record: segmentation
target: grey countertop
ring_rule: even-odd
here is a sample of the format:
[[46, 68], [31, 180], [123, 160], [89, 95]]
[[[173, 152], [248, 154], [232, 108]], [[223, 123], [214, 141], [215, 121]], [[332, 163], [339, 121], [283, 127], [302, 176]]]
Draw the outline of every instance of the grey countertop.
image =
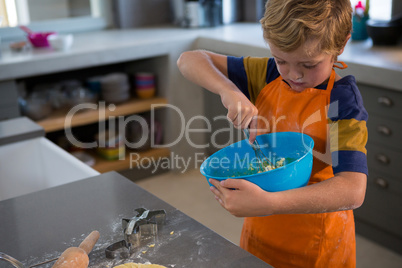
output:
[[[270, 267], [269, 265], [245, 251], [146, 191], [124, 177], [115, 172], [110, 172], [101, 175], [0, 202], [0, 251], [10, 255], [20, 260], [26, 265], [32, 265], [50, 259], [58, 257], [66, 248], [78, 246], [91, 231], [98, 230], [101, 236], [90, 255], [90, 267], [109, 267], [126, 262], [153, 263], [177, 268], [182, 267]], [[152, 210], [159, 209], [165, 209], [167, 213], [166, 224], [160, 228], [157, 236], [144, 242], [128, 260], [115, 260], [105, 259], [104, 249], [112, 243], [123, 239], [123, 232], [121, 226], [121, 218], [130, 218], [136, 215], [135, 209], [142, 207]], [[52, 267], [50, 263], [40, 267]]]
[[0, 121], [0, 146], [3, 145], [28, 139], [45, 136], [45, 132], [43, 128], [38, 125], [28, 118], [26, 117], [20, 117], [18, 118], [10, 119], [8, 120]]
[[[177, 50], [183, 48], [197, 49], [195, 48], [214, 50], [223, 53], [235, 55], [270, 56], [269, 50], [263, 39], [260, 25], [255, 23], [238, 23], [214, 28], [196, 29], [185, 29], [168, 26], [122, 30], [111, 30], [74, 34], [75, 41], [71, 50], [64, 52], [57, 52], [50, 49], [37, 49], [22, 53], [14, 53], [4, 50], [0, 63], [0, 81], [68, 70], [108, 64], [162, 55], [177, 54]], [[358, 82], [374, 85], [396, 90], [402, 90], [402, 47], [373, 47], [371, 40], [361, 42], [348, 42], [344, 53], [338, 58], [349, 65], [347, 72], [356, 76]]]

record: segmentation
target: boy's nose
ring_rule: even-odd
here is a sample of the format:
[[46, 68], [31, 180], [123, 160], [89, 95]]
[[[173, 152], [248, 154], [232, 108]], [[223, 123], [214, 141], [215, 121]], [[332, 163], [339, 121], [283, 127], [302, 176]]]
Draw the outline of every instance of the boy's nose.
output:
[[300, 71], [296, 69], [291, 69], [289, 72], [289, 78], [293, 81], [297, 82], [297, 80], [301, 80], [303, 77], [303, 73]]

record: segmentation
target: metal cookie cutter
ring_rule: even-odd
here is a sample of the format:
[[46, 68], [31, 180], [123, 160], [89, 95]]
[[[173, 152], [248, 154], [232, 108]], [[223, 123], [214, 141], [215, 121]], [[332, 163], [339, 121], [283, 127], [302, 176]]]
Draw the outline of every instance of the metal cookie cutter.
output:
[[121, 258], [128, 258], [134, 248], [138, 247], [140, 244], [141, 238], [149, 236], [153, 236], [157, 235], [158, 229], [158, 225], [165, 224], [166, 214], [165, 210], [155, 210], [151, 211], [144, 208], [139, 208], [134, 211], [138, 212], [136, 216], [132, 218], [128, 219], [122, 219], [122, 224], [124, 236], [124, 240], [114, 243], [107, 247], [105, 251], [106, 257], [112, 259], [116, 258], [119, 252]]

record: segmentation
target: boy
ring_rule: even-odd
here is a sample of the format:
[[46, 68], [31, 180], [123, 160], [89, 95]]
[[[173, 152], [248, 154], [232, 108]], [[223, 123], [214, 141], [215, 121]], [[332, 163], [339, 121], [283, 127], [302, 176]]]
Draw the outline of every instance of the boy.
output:
[[350, 37], [352, 9], [349, 0], [269, 0], [261, 24], [273, 58], [243, 58], [229, 57], [205, 51], [184, 52], [178, 60], [179, 69], [186, 78], [219, 95], [223, 104], [228, 110], [228, 119], [238, 128], [251, 128], [250, 143], [254, 140], [257, 134], [286, 131], [302, 132], [312, 137], [315, 143], [312, 175], [308, 186], [281, 192], [266, 192], [248, 181], [228, 179], [221, 182], [210, 180], [214, 186], [211, 190], [220, 204], [235, 216], [245, 217], [240, 246], [247, 250], [275, 267], [355, 267], [355, 239], [353, 210], [363, 203], [366, 189], [367, 173], [366, 145], [367, 139], [366, 121], [368, 117], [353, 76], [340, 77], [332, 67], [346, 68], [346, 64], [338, 67], [336, 61]]

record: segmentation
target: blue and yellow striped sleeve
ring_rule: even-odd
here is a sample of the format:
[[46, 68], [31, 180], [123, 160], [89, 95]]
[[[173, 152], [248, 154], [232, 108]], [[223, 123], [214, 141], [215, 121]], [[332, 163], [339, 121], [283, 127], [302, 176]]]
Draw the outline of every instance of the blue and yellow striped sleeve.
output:
[[238, 57], [228, 56], [227, 61], [228, 78], [254, 103], [258, 95], [265, 86], [270, 82], [277, 78], [279, 75], [273, 58], [244, 57]]
[[366, 123], [368, 119], [368, 115], [363, 105], [363, 101], [353, 76], [348, 76], [343, 78], [341, 84], [336, 84], [332, 90], [331, 95], [328, 113], [328, 119], [330, 127], [330, 146], [333, 170], [334, 174], [346, 171], [368, 174], [366, 145], [368, 138], [368, 133]]

